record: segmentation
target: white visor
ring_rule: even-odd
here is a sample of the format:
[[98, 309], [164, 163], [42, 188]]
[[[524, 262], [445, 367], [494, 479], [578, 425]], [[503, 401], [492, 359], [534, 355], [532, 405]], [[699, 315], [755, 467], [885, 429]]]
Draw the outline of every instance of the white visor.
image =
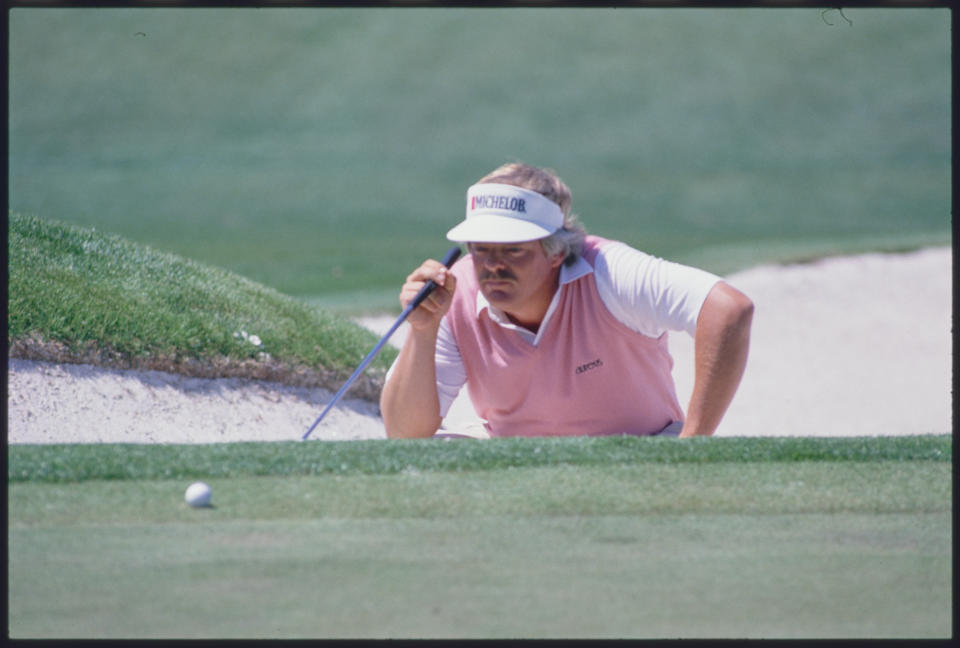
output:
[[467, 192], [466, 219], [447, 233], [447, 239], [457, 242], [507, 243], [532, 241], [549, 236], [563, 227], [564, 218], [561, 208], [555, 203], [537, 192], [506, 184], [482, 183], [471, 186]]

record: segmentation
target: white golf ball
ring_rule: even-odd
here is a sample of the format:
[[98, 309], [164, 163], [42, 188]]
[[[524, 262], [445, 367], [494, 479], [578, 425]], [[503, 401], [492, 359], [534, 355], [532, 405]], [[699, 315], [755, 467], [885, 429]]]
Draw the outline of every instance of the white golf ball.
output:
[[212, 491], [209, 485], [203, 482], [195, 482], [188, 487], [185, 494], [185, 501], [192, 507], [205, 507], [210, 506]]

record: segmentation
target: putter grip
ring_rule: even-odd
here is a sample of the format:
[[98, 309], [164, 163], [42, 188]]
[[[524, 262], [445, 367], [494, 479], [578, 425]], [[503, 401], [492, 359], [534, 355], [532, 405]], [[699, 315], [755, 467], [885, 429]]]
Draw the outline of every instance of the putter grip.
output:
[[[438, 285], [431, 279], [420, 291], [407, 308], [411, 311], [418, 307], [433, 291]], [[443, 258], [441, 262], [447, 268], [451, 267], [461, 254], [461, 250], [459, 246], [454, 246], [449, 249]]]

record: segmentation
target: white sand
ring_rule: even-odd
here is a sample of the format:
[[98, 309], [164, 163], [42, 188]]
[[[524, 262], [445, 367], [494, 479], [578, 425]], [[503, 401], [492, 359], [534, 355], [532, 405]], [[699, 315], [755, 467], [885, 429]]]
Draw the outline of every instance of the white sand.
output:
[[[725, 278], [752, 298], [756, 307], [747, 373], [717, 436], [865, 436], [951, 433], [952, 322], [951, 249], [941, 248], [900, 255], [872, 254], [799, 265], [758, 267]], [[8, 367], [8, 443], [91, 443], [95, 442], [180, 443], [299, 440], [332, 396], [330, 391], [235, 379], [196, 379], [166, 373], [107, 370], [85, 365], [52, 364], [10, 359]], [[337, 440], [385, 438], [375, 404], [349, 399], [341, 402], [312, 433], [312, 439]], [[677, 333], [670, 339], [675, 361], [674, 374], [681, 403], [686, 405], [693, 383], [693, 343], [691, 337]], [[477, 423], [465, 391], [448, 416], [445, 426], [453, 431]], [[386, 331], [394, 316], [364, 319], [362, 323], [376, 332]], [[390, 342], [400, 344], [405, 333], [403, 326]]]

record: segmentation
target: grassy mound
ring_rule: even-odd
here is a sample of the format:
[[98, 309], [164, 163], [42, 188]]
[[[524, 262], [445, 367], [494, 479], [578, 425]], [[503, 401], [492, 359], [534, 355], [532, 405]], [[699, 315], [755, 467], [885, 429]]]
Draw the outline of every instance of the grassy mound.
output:
[[[154, 369], [201, 377], [244, 377], [275, 380], [289, 384], [333, 388], [339, 385], [377, 341], [374, 335], [342, 316], [326, 313], [274, 290], [223, 270], [152, 249], [115, 235], [14, 213], [9, 217], [9, 268], [8, 343], [11, 357], [67, 362], [81, 362], [125, 369]], [[386, 348], [353, 390], [354, 395], [373, 397], [395, 352]]]

